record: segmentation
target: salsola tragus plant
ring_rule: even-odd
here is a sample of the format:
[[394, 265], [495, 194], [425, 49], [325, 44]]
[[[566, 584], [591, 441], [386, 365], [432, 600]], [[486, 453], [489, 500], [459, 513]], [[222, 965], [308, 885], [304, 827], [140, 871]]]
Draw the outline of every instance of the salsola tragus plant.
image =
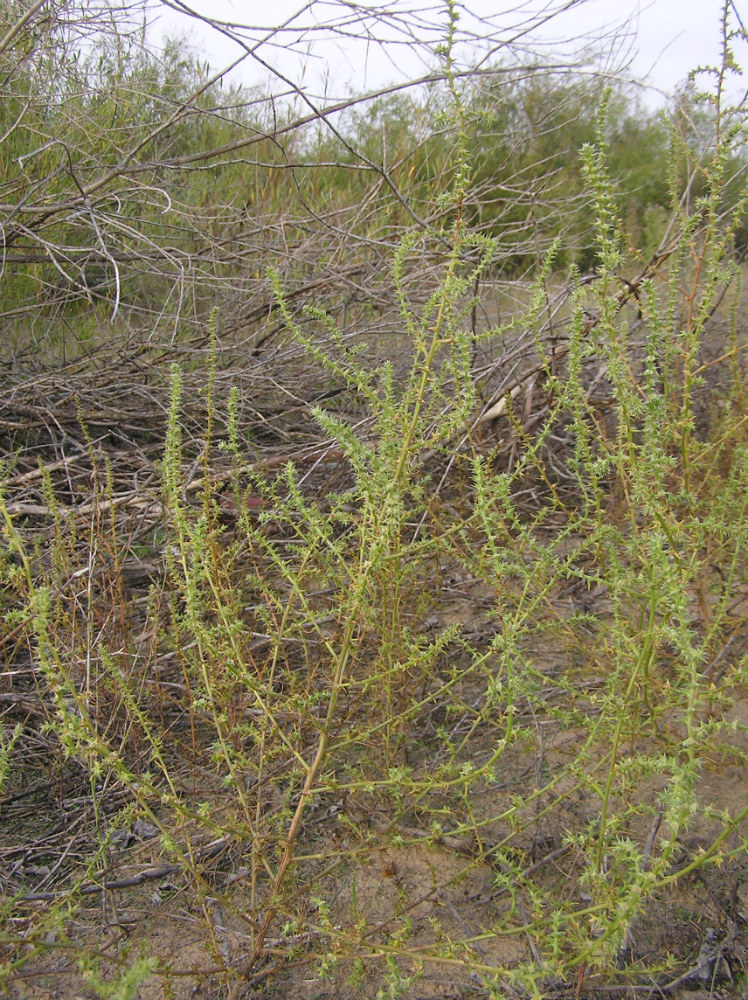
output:
[[[521, 315], [479, 331], [469, 320], [476, 290], [490, 280], [500, 238], [471, 234], [464, 218], [469, 121], [453, 62], [457, 9], [451, 5], [443, 58], [452, 107], [439, 124], [454, 131], [455, 169], [439, 204], [443, 227], [404, 236], [391, 259], [391, 276], [408, 351], [372, 366], [365, 350], [320, 306], [292, 309], [278, 273], [271, 276], [283, 326], [362, 419], [330, 406], [310, 410], [340, 477], [322, 490], [302, 464], [259, 461], [240, 431], [238, 392], [223, 415], [216, 400], [219, 353], [214, 319], [200, 455], [188, 454], [183, 429], [185, 371], [175, 365], [161, 478], [164, 514], [149, 538], [165, 566], [144, 600], [127, 595], [109, 471], [91, 450], [98, 491], [84, 530], [71, 519], [46, 478], [43, 495], [52, 520], [48, 546], [29, 544], [15, 514], [4, 504], [3, 610], [10, 633], [26, 636], [43, 690], [47, 729], [64, 767], [86, 776], [92, 832], [63, 892], [19, 893], [6, 910], [47, 902], [3, 941], [7, 984], [54, 949], [75, 951], [94, 990], [129, 996], [149, 974], [173, 983], [175, 971], [140, 938], [134, 951], [97, 953], [80, 914], [89, 894], [126, 890], [108, 874], [120, 850], [149, 851], [153, 866], [131, 875], [130, 889], [158, 871], [159, 899], [188, 897], [212, 963], [226, 981], [260, 983], [303, 967], [305, 977], [347, 977], [352, 986], [402, 996], [423, 975], [473, 985], [494, 996], [656, 979], [665, 987], [680, 976], [663, 945], [654, 966], [638, 943], [689, 874], [727, 868], [746, 846], [746, 807], [715, 795], [708, 778], [744, 759], [744, 724], [734, 705], [745, 693], [746, 486], [745, 332], [740, 325], [740, 270], [730, 256], [731, 239], [746, 209], [745, 191], [725, 205], [727, 176], [739, 168], [745, 113], [729, 106], [722, 84], [733, 59], [726, 44], [716, 98], [671, 127], [672, 219], [655, 254], [640, 254], [626, 236], [607, 165], [604, 104], [595, 143], [582, 151], [597, 231], [595, 275], [570, 274], [557, 307], [554, 251], [546, 256]], [[440, 272], [415, 304], [405, 281], [414, 261], [440, 252]], [[480, 353], [500, 343], [505, 351], [495, 398], [481, 397]], [[24, 738], [16, 729], [0, 746], [0, 776], [12, 765]]]

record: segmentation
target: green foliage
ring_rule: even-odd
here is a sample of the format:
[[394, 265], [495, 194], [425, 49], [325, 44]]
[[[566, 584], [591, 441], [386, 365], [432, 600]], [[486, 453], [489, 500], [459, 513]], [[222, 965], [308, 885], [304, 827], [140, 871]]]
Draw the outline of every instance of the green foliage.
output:
[[[474, 231], [502, 238], [491, 268], [505, 277], [532, 276], [561, 228], [566, 237], [554, 264], [560, 272], [573, 263], [585, 272], [595, 269], [594, 212], [577, 151], [595, 140], [599, 89], [595, 79], [493, 66], [471, 82], [460, 79], [459, 105], [454, 80], [343, 107], [331, 128], [320, 120], [292, 128], [294, 104], [267, 103], [261, 91], [224, 85], [177, 40], [154, 53], [137, 33], [90, 31], [85, 45], [78, 47], [64, 19], [51, 17], [27, 23], [12, 48], [0, 56], [4, 68], [0, 135], [6, 256], [2, 278], [6, 316], [18, 317], [15, 349], [43, 335], [63, 356], [85, 350], [120, 310], [130, 325], [162, 324], [171, 337], [179, 314], [206, 322], [215, 287], [253, 288], [265, 272], [266, 252], [255, 233], [276, 218], [284, 218], [284, 247], [305, 244], [310, 218], [319, 224], [317, 265], [336, 258], [323, 219], [334, 219], [353, 240], [393, 243], [393, 235], [417, 220], [434, 234], [451, 225], [449, 193], [462, 184], [461, 210]], [[605, 139], [609, 173], [632, 248], [645, 259], [660, 246], [671, 205], [686, 191], [698, 198], [709, 154], [701, 139], [712, 129], [715, 109], [684, 91], [671, 127], [616, 86], [608, 99]], [[723, 211], [737, 203], [744, 164], [737, 141], [731, 141], [730, 163], [722, 164]], [[309, 274], [309, 264], [300, 257], [283, 265], [286, 282]], [[54, 320], [61, 314], [76, 332], [61, 339]], [[184, 283], [184, 260], [200, 263], [194, 279]], [[744, 244], [745, 211], [733, 229], [738, 247]], [[246, 248], [234, 256], [222, 250], [232, 239]], [[458, 163], [464, 160], [471, 172], [460, 179]]]
[[[93, 554], [127, 546], [104, 516], [112, 484], [83, 429], [103, 491], [84, 521], [63, 510], [47, 472], [42, 477], [49, 550], [41, 560], [3, 496], [2, 615], [26, 636], [56, 752], [87, 776], [95, 837], [70, 881], [69, 902], [29, 916], [25, 936], [2, 938], [6, 981], [60, 940], [72, 941], [84, 884], [104, 878], [117, 822], [145, 821], [172, 877], [186, 887], [225, 986], [267, 975], [267, 955], [359, 983], [378, 964], [378, 997], [404, 996], [432, 964], [478, 980], [495, 996], [519, 989], [535, 997], [594, 975], [635, 985], [636, 968], [622, 968], [635, 922], [685, 874], [721, 866], [745, 852], [748, 806], [717, 810], [703, 784], [710, 767], [745, 759], [730, 712], [747, 683], [745, 655], [734, 655], [733, 596], [748, 589], [748, 456], [743, 327], [737, 296], [719, 369], [722, 406], [698, 420], [714, 314], [738, 282], [730, 254], [745, 213], [745, 186], [736, 188], [745, 120], [716, 101], [656, 123], [612, 89], [601, 102], [583, 80], [534, 77], [464, 87], [453, 65], [458, 8], [450, 2], [440, 59], [447, 80], [431, 120], [418, 100], [389, 99], [343, 118], [332, 140], [310, 128], [260, 162], [215, 164], [209, 177], [223, 192], [214, 224], [227, 220], [242, 192], [271, 217], [289, 197], [275, 167], [296, 155], [294, 195], [315, 212], [359, 207], [373, 176], [382, 181], [356, 234], [364, 243], [397, 231], [386, 277], [399, 317], [401, 356], [385, 358], [345, 331], [333, 308], [295, 304], [287, 283], [308, 265], [289, 259], [268, 272], [279, 336], [367, 413], [365, 435], [333, 404], [308, 410], [346, 472], [346, 484], [314, 492], [295, 462], [262, 466], [240, 440], [238, 391], [220, 414], [218, 314], [210, 315], [200, 487], [188, 492], [185, 368], [174, 362], [160, 471], [163, 512], [155, 539], [166, 569], [145, 600], [126, 596], [117, 557], [95, 575]], [[180, 199], [190, 219], [212, 198], [210, 184], [195, 170], [166, 183], [170, 165], [253, 127], [242, 93], [231, 96], [232, 114], [212, 114], [218, 97], [203, 68], [170, 49], [161, 64], [117, 41], [100, 44], [56, 85], [47, 133], [86, 153], [73, 174], [56, 171], [57, 148], [28, 150], [38, 174], [23, 190], [54, 201], [94, 178], [107, 158], [127, 158], [138, 185]], [[475, 354], [500, 342], [516, 375], [494, 416], [513, 443], [510, 455], [481, 441]], [[482, 332], [468, 320], [482, 282], [499, 273], [532, 272], [526, 308]], [[81, 945], [84, 977], [101, 997], [131, 998], [147, 977], [168, 974], [149, 954], [111, 970]], [[155, 200], [144, 209], [130, 201], [108, 217], [107, 247], [159, 240]], [[383, 861], [376, 905], [367, 909], [362, 886], [385, 851], [428, 872], [416, 888]], [[448, 572], [473, 592], [479, 629], [451, 617], [442, 578]], [[88, 222], [49, 215], [35, 236], [85, 248]], [[489, 901], [476, 928], [462, 920], [449, 892], [472, 881]], [[547, 288], [558, 267], [572, 273], [562, 338]], [[7, 779], [24, 730], [0, 731], [0, 781]], [[215, 846], [230, 851], [238, 894], [206, 864]], [[241, 928], [238, 959], [212, 910], [220, 901]], [[128, 805], [112, 820], [99, 809], [103, 789], [114, 787]], [[9, 170], [34, 129], [26, 124], [9, 135]], [[704, 827], [703, 846], [678, 869], [680, 847]], [[220, 496], [212, 465], [220, 455], [227, 494]], [[421, 288], [411, 282], [423, 260], [430, 266]], [[176, 107], [173, 129], [156, 123]], [[306, 176], [313, 157], [328, 163]]]

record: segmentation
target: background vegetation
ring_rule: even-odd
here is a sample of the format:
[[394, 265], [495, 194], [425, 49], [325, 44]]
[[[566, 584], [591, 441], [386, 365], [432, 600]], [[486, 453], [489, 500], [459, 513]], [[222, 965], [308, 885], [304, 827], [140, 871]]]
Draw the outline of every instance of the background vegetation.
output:
[[[505, 44], [491, 61], [468, 65], [458, 6], [436, 11], [429, 73], [411, 85], [325, 101], [278, 72], [255, 89], [230, 84], [175, 41], [155, 49], [136, 7], [41, 0], [3, 5], [0, 43], [2, 412], [0, 760], [0, 984], [14, 996], [176, 996], [591, 996], [594, 992], [714, 990], [740, 997], [748, 967], [745, 774], [748, 498], [744, 257], [746, 243], [745, 102], [733, 98], [745, 31], [731, 3], [722, 12], [723, 60], [683, 86], [666, 113], [653, 113], [616, 79], [603, 85], [593, 62], [549, 62]], [[327, 10], [325, 27], [366, 37], [376, 13], [348, 6]], [[428, 31], [408, 9], [377, 13], [406, 36]], [[290, 54], [308, 33], [282, 28], [278, 44]]]

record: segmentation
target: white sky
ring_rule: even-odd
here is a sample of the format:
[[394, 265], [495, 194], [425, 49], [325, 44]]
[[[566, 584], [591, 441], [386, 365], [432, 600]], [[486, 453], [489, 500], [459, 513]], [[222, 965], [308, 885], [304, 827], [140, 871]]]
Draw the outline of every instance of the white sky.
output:
[[[603, 38], [608, 30], [629, 22], [629, 35], [605, 51], [611, 68], [619, 64], [629, 46], [632, 59], [630, 73], [665, 91], [671, 91], [695, 66], [716, 61], [719, 53], [721, 0], [581, 0], [578, 4], [522, 40], [529, 49], [540, 47], [546, 60], [556, 59], [564, 50], [561, 39], [585, 36], [591, 40]], [[296, 36], [299, 54], [295, 58], [289, 50], [290, 35], [279, 36], [279, 45], [265, 44], [258, 50], [267, 62], [293, 80], [326, 92], [329, 97], [343, 96], [348, 88], [357, 92], [377, 88], [406, 76], [413, 78], [434, 67], [426, 61], [439, 37], [435, 31], [429, 38], [429, 26], [445, 25], [443, 5], [433, 0], [393, 0], [359, 4], [366, 12], [406, 10], [425, 21], [417, 40], [432, 43], [418, 55], [402, 38], [384, 46], [340, 39], [322, 41], [320, 27], [353, 7], [326, 0], [317, 0], [293, 22], [311, 30]], [[304, 8], [300, 0], [265, 0], [171, 0], [172, 7], [183, 5], [204, 16], [256, 27], [244, 37], [259, 38], [258, 26], [275, 27]], [[512, 27], [527, 19], [528, 12], [542, 11], [570, 0], [464, 0], [461, 24], [489, 36], [493, 27], [496, 39], [505, 39]], [[241, 48], [204, 24], [161, 6], [155, 30], [189, 35], [195, 50], [217, 69], [229, 64], [240, 54]], [[240, 81], [251, 84], [263, 80], [263, 69], [249, 58], [236, 73]], [[393, 36], [392, 29], [371, 22], [372, 30]], [[492, 20], [490, 25], [480, 26], [468, 13]], [[736, 9], [742, 9], [742, 0], [734, 0]], [[746, 53], [736, 52], [739, 62]]]

